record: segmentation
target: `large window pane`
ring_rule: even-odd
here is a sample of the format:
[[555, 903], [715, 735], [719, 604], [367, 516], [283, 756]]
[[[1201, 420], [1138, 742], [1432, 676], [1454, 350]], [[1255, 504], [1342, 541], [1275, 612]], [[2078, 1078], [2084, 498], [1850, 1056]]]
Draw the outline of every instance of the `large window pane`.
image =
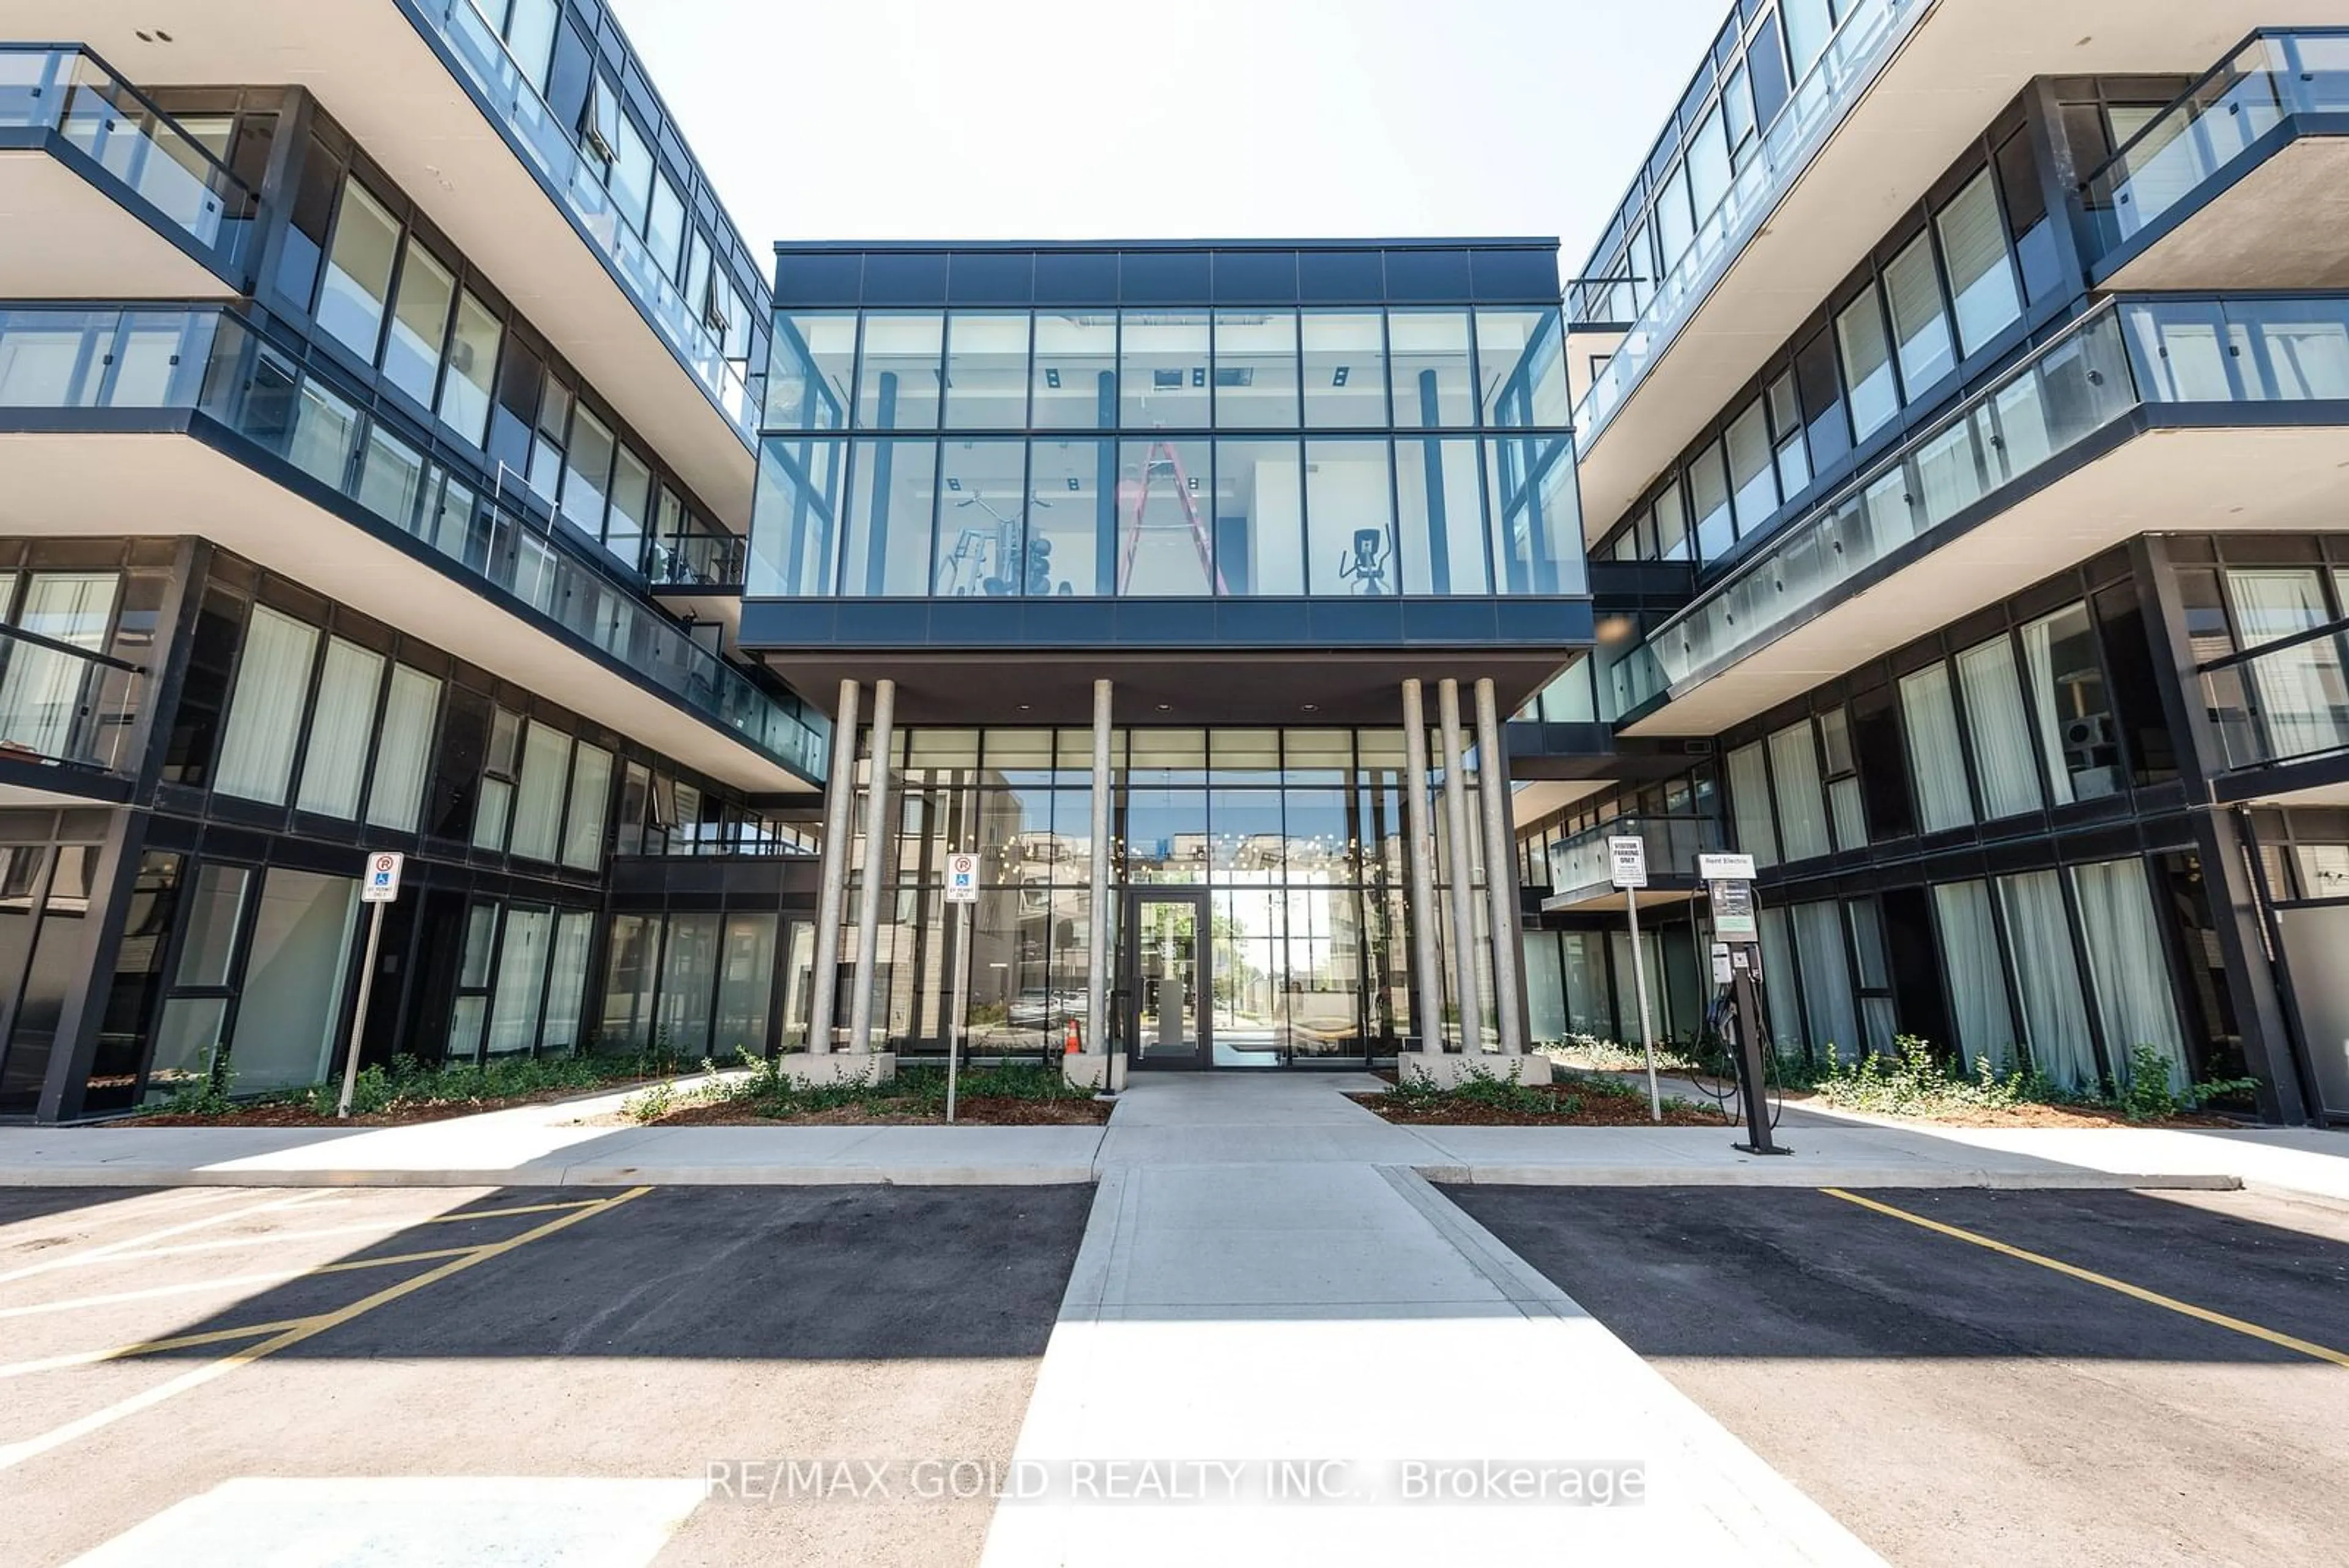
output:
[[1027, 506], [1026, 445], [1018, 440], [947, 441], [943, 447], [937, 564], [933, 591], [942, 597], [1050, 594], [1053, 586], [1053, 545], [1040, 536], [1031, 553], [1025, 531]]
[[1712, 213], [1727, 190], [1732, 172], [1728, 146], [1724, 140], [1718, 109], [1706, 114], [1690, 136], [1687, 155], [1690, 192], [1694, 213], [1700, 223]]
[[[614, 761], [611, 753], [583, 742], [578, 744], [574, 760], [568, 814], [563, 838], [562, 863], [569, 867], [592, 871], [601, 865]], [[523, 784], [530, 782], [526, 772]]]
[[839, 538], [842, 474], [845, 460], [845, 444], [836, 441], [791, 441], [769, 436], [761, 443], [745, 593], [751, 597], [823, 596], [834, 592], [834, 548]]
[[299, 810], [343, 819], [356, 819], [370, 739], [375, 730], [375, 708], [385, 660], [382, 656], [341, 639], [332, 639], [327, 645], [296, 802]]
[[1397, 484], [1400, 502], [1403, 591], [1412, 594], [1482, 594], [1493, 591], [1486, 556], [1486, 526], [1475, 440], [1454, 438], [1428, 438], [1396, 442]]
[[2022, 630], [2029, 693], [2052, 796], [2058, 805], [2116, 794], [2122, 782], [2116, 730], [2092, 627], [2085, 604], [2077, 604], [2028, 624]]
[[[671, 918], [659, 994], [657, 1028], [668, 1047], [690, 1059], [709, 1052], [712, 991], [716, 974], [719, 916], [712, 914], [681, 914]], [[876, 988], [885, 977], [875, 973]]]
[[768, 1042], [771, 1002], [775, 970], [775, 944], [778, 918], [772, 914], [728, 916], [725, 925], [712, 1046], [720, 1059], [741, 1049], [763, 1054]]
[[275, 804], [285, 801], [319, 632], [316, 628], [266, 607], [254, 606], [232, 696], [214, 787], [219, 793]]
[[333, 1054], [357, 907], [357, 881], [278, 867], [265, 873], [244, 964], [229, 1061], [238, 1090], [246, 1093], [312, 1085], [324, 1080]]
[[2080, 986], [2070, 921], [2057, 872], [2047, 870], [1998, 878], [1997, 887], [2006, 925], [2008, 958], [2023, 1012], [2024, 1036], [2033, 1064], [2061, 1085], [2072, 1088], [2093, 1088], [2099, 1076]]
[[1970, 825], [1973, 819], [1964, 764], [1964, 756], [1954, 711], [1947, 667], [1938, 662], [1902, 679], [1899, 685], [1911, 775], [1915, 779], [1921, 830], [1928, 833]]
[[1475, 328], [1482, 417], [1487, 426], [1506, 428], [1564, 428], [1571, 416], [1558, 311], [1487, 310], [1476, 312]]
[[845, 546], [843, 593], [852, 596], [924, 596], [929, 591], [931, 528], [938, 445], [935, 441], [895, 440], [858, 442], [854, 455], [849, 525]]
[[1914, 400], [1953, 367], [1951, 339], [1930, 239], [1922, 233], [1884, 269], [1885, 290], [1899, 350], [1900, 372], [1907, 397]]
[[1981, 787], [1983, 817], [1994, 819], [2039, 809], [2043, 804], [2012, 640], [2002, 636], [1958, 654], [1957, 664], [1965, 703], [1967, 725]]
[[510, 849], [516, 857], [551, 863], [556, 859], [572, 737], [539, 721], [531, 721], [525, 733]]
[[1217, 311], [1215, 319], [1215, 422], [1221, 429], [1295, 429], [1299, 421], [1298, 321], [1295, 313], [1287, 311]]
[[2156, 914], [2143, 861], [2128, 858], [2075, 867], [2072, 872], [2098, 1015], [2114, 1072], [2126, 1076], [2131, 1069], [2131, 1052], [2139, 1045], [2151, 1046], [2168, 1062], [2169, 1087], [2181, 1089], [2190, 1076], [2168, 964], [2156, 925]]
[[1493, 528], [1493, 558], [1497, 591], [1509, 594], [1580, 593], [1586, 585], [1577, 475], [1568, 439], [1556, 436], [1487, 438], [1487, 483]]
[[1954, 302], [1961, 352], [1971, 355], [2020, 316], [2021, 303], [1991, 173], [1986, 170], [1968, 184], [1936, 218]]
[[1389, 313], [1389, 334], [1393, 421], [1398, 429], [1428, 429], [1470, 426], [1475, 420], [1475, 401], [1470, 369], [1470, 319], [1466, 312], [1442, 310], [1400, 310]]
[[1121, 353], [1122, 423], [1128, 429], [1204, 430], [1211, 423], [1209, 317], [1195, 313], [1129, 313], [1123, 317]]
[[766, 428], [779, 430], [833, 431], [845, 428], [855, 361], [857, 319], [854, 313], [783, 314], [776, 323], [771, 348], [763, 421]]
[[857, 425], [865, 430], [928, 430], [937, 428], [940, 409], [939, 384], [944, 321], [937, 313], [875, 313], [864, 317], [858, 389]]
[[1818, 1060], [1854, 1059], [1863, 1053], [1865, 1042], [1855, 1004], [1840, 909], [1834, 901], [1820, 901], [1793, 906], [1790, 912], [1800, 970], [1805, 1017], [1810, 1047]]
[[441, 423], [476, 448], [484, 445], [495, 369], [502, 333], [502, 323], [470, 292], [460, 296], [447, 375], [440, 389], [437, 411]]
[[1891, 364], [1890, 344], [1875, 289], [1870, 286], [1837, 317], [1836, 331], [1856, 440], [1862, 441], [1889, 421], [1899, 410], [1899, 396]]
[[1049, 430], [1103, 430], [1115, 428], [1118, 413], [1116, 365], [1117, 322], [1113, 314], [1105, 311], [1096, 315], [1038, 315], [1034, 327], [1031, 421], [1034, 428]]
[[346, 181], [316, 314], [318, 327], [370, 363], [375, 358], [400, 232], [388, 210], [354, 180]]
[[1753, 856], [1758, 867], [1767, 867], [1779, 863], [1778, 846], [1771, 803], [1767, 766], [1763, 745], [1756, 742], [1729, 752], [1726, 762], [1736, 848]]
[[431, 407], [455, 289], [452, 273], [411, 237], [406, 248], [390, 334], [383, 353], [384, 378], [424, 407]]
[[537, 1044], [541, 1008], [552, 939], [553, 915], [550, 909], [514, 908], [508, 909], [498, 958], [496, 984], [491, 1005], [488, 1053], [492, 1056], [525, 1053]]
[[610, 927], [605, 996], [598, 1033], [600, 1049], [621, 1051], [644, 1049], [651, 1044], [654, 1026], [652, 1012], [663, 923], [657, 916], [614, 915]]
[[557, 916], [543, 1023], [540, 1032], [540, 1044], [547, 1050], [573, 1050], [580, 1044], [580, 1027], [595, 916], [588, 911], [563, 911]]
[[1210, 445], [1206, 441], [1129, 440], [1122, 443], [1118, 485], [1118, 593], [1139, 596], [1206, 596], [1213, 579], [1212, 544], [1202, 500], [1210, 496]]
[[1303, 450], [1298, 441], [1224, 441], [1216, 442], [1216, 561], [1227, 593], [1247, 596], [1300, 596], [1305, 592], [1304, 485]]
[[1791, 862], [1827, 854], [1831, 847], [1812, 724], [1807, 720], [1772, 733], [1768, 741], [1770, 763], [1775, 789], [1778, 820], [1785, 859]]
[[617, 449], [604, 532], [605, 548], [616, 558], [633, 566], [642, 561], [645, 526], [650, 513], [652, 477], [648, 464], [625, 443]]
[[1396, 593], [1398, 577], [1389, 451], [1384, 440], [1315, 440], [1307, 443], [1308, 579], [1313, 595], [1377, 597]]
[[1384, 319], [1378, 312], [1308, 311], [1303, 314], [1301, 327], [1305, 424], [1317, 429], [1375, 429], [1387, 425], [1387, 379]]
[[1733, 420], [1725, 436], [1738, 530], [1741, 535], [1758, 527], [1777, 507], [1779, 500], [1775, 485], [1774, 456], [1769, 441], [1764, 404], [1757, 399]]
[[426, 772], [431, 759], [433, 735], [440, 690], [440, 680], [402, 664], [394, 668], [367, 807], [367, 820], [374, 826], [409, 833], [417, 829]]
[[1118, 455], [1115, 441], [1035, 441], [1031, 453], [1030, 536], [1037, 545], [1039, 562], [1049, 564], [1050, 592], [1055, 596], [1088, 597], [1111, 592], [1117, 555]]
[[572, 427], [561, 501], [562, 514], [592, 537], [601, 538], [615, 444], [611, 431], [582, 404]]
[[[0, 739], [45, 756], [65, 756], [76, 751], [76, 729], [86, 728], [85, 711], [92, 696], [92, 667], [67, 653], [24, 644], [0, 644], [0, 662], [5, 662], [5, 676], [0, 676]], [[117, 572], [47, 572], [31, 574], [16, 623], [22, 630], [92, 652], [106, 649], [120, 579]], [[14, 575], [0, 573], [0, 621], [5, 621]]]
[[1723, 444], [1716, 441], [1699, 452], [1688, 469], [1689, 487], [1695, 521], [1694, 534], [1700, 560], [1710, 562], [1726, 553], [1736, 538]]
[[1026, 421], [1030, 317], [1024, 313], [955, 313], [948, 321], [945, 428], [951, 430], [1021, 429]]
[[1987, 884], [1978, 881], [1935, 886], [1932, 890], [1944, 970], [1957, 1036], [1954, 1044], [1970, 1074], [1985, 1062], [2002, 1071], [2013, 1065], [2016, 1035], [2007, 993], [2005, 966], [2000, 951]]

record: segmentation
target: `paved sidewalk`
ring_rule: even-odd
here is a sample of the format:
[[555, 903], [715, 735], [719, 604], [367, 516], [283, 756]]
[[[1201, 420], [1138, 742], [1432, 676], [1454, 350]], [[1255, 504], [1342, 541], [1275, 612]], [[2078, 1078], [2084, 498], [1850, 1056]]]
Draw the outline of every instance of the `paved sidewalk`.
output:
[[[1036, 1494], [999, 1502], [983, 1562], [989, 1568], [1105, 1564], [1656, 1562], [1876, 1563], [1875, 1555], [1510, 1251], [1392, 1157], [1424, 1152], [1413, 1133], [1373, 1120], [1324, 1087], [1151, 1083], [1133, 1091], [1112, 1125], [1091, 1222], [1015, 1452], [1012, 1477]], [[1577, 1466], [1638, 1467], [1646, 1501], [1611, 1507], [1506, 1500], [1506, 1489]], [[1438, 1472], [1470, 1487], [1468, 1501], [1430, 1498], [1425, 1482]], [[1216, 1162], [1182, 1164], [1185, 1148]]]
[[1791, 1158], [1761, 1158], [1734, 1152], [1732, 1128], [1403, 1127], [1386, 1123], [1343, 1097], [1377, 1083], [1365, 1075], [1143, 1075], [1105, 1127], [647, 1127], [609, 1125], [623, 1093], [427, 1123], [379, 1128], [0, 1127], [0, 1186], [305, 1185], [533, 1185], [895, 1183], [1082, 1183], [1120, 1166], [1347, 1163], [1401, 1167], [1441, 1181], [1573, 1185], [1956, 1186], [2114, 1188], [2268, 1186], [2349, 1200], [2349, 1134], [2306, 1129], [1932, 1129], [1788, 1110], [1778, 1135], [1796, 1151]]

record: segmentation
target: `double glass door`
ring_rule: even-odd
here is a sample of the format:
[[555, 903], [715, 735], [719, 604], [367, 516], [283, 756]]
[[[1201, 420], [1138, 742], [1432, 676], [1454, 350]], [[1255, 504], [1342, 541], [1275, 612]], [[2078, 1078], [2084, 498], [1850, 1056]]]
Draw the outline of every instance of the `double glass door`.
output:
[[1206, 889], [1141, 889], [1130, 893], [1125, 972], [1129, 975], [1127, 1033], [1134, 1068], [1196, 1068], [1211, 1060], [1211, 1013], [1206, 996], [1212, 981], [1212, 949]]

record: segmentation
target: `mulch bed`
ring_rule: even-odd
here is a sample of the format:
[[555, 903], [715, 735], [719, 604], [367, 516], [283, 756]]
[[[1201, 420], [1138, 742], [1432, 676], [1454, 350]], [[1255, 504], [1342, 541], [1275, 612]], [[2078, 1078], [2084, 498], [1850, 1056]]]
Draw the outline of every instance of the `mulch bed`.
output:
[[331, 1127], [397, 1126], [435, 1121], [543, 1103], [631, 1090], [658, 1080], [628, 1078], [591, 1088], [554, 1088], [511, 1097], [398, 1104], [381, 1111], [355, 1115], [346, 1119], [315, 1114], [306, 1106], [289, 1104], [258, 1105], [219, 1115], [153, 1114], [110, 1121], [101, 1125], [119, 1127]]
[[1431, 1103], [1407, 1103], [1394, 1096], [1379, 1093], [1352, 1094], [1347, 1096], [1389, 1122], [1402, 1125], [1448, 1126], [1599, 1127], [1603, 1126], [1723, 1127], [1729, 1124], [1709, 1110], [1666, 1107], [1661, 1125], [1651, 1117], [1646, 1100], [1611, 1096], [1571, 1085], [1555, 1084], [1532, 1090], [1547, 1096], [1557, 1108], [1549, 1111], [1512, 1110], [1472, 1100], [1447, 1099]]
[[[942, 1110], [917, 1109], [885, 1100], [874, 1105], [851, 1105], [787, 1115], [764, 1115], [738, 1102], [682, 1106], [650, 1122], [638, 1124], [629, 1117], [597, 1118], [629, 1125], [659, 1126], [944, 1126]], [[1108, 1121], [1113, 1105], [1092, 1099], [1038, 1100], [1007, 1096], [977, 1096], [957, 1099], [956, 1125], [1019, 1126], [1099, 1125]]]

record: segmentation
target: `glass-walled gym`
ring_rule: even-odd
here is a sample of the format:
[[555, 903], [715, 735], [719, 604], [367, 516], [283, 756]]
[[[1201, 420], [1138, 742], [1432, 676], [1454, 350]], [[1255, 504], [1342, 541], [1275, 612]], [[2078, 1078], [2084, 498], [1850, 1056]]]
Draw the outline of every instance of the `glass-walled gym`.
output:
[[1553, 306], [780, 311], [776, 318], [746, 593], [781, 597], [1563, 596], [1587, 591], [1558, 311]]

